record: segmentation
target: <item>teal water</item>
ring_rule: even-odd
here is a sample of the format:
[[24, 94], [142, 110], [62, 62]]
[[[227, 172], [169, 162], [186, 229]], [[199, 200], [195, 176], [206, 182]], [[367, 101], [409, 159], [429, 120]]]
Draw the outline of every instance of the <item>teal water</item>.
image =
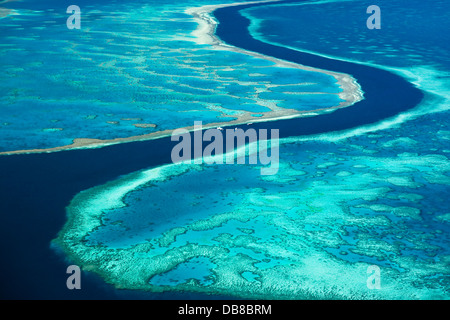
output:
[[213, 281], [213, 276], [211, 273], [210, 269], [214, 268], [214, 264], [213, 264], [207, 259], [201, 257], [199, 258], [195, 258], [188, 261], [179, 265], [174, 269], [165, 274], [162, 274], [153, 278], [152, 278], [151, 282], [156, 285], [174, 285], [188, 281], [194, 279], [198, 281], [203, 285], [210, 285]]
[[[246, 165], [193, 166], [182, 169], [169, 167], [156, 174], [159, 178], [150, 178], [115, 197], [114, 205], [104, 201], [89, 210], [105, 212], [101, 226], [86, 234], [87, 247], [73, 250], [90, 263], [99, 263], [88, 251], [101, 252], [109, 248], [130, 254], [142, 246], [152, 248], [143, 255], [150, 261], [166, 261], [167, 265], [146, 269], [152, 290], [205, 292], [255, 298], [428, 299], [449, 299], [450, 277], [448, 271], [450, 248], [448, 206], [446, 202], [450, 180], [448, 113], [448, 90], [436, 92], [432, 84], [445, 88], [448, 72], [446, 42], [438, 41], [435, 31], [424, 13], [421, 23], [425, 36], [412, 38], [418, 26], [404, 30], [408, 20], [396, 26], [394, 17], [404, 16], [412, 20], [427, 9], [430, 14], [436, 8], [409, 2], [408, 6], [383, 2], [383, 27], [380, 33], [354, 32], [360, 22], [365, 24], [366, 14], [357, 14], [364, 5], [350, 1], [320, 4], [261, 7], [246, 10], [244, 14], [253, 20], [253, 34], [262, 40], [392, 69], [417, 83], [427, 94], [425, 101], [415, 109], [397, 117], [372, 126], [307, 138], [289, 138], [282, 140], [280, 151], [280, 170], [276, 176], [259, 176], [259, 168]], [[381, 268], [382, 290], [368, 290], [366, 268], [374, 264]], [[132, 176], [117, 181], [119, 188], [131, 185], [137, 181]], [[275, 88], [274, 93], [295, 92], [295, 86], [288, 85]], [[323, 11], [340, 12], [341, 16], [328, 24], [329, 16], [323, 16]], [[204, 257], [210, 259], [193, 265], [189, 257]], [[86, 192], [89, 199], [103, 192], [101, 188]], [[82, 201], [72, 205], [82, 212], [85, 205]], [[317, 84], [305, 84], [306, 91], [314, 91]], [[432, 16], [445, 26], [444, 15]], [[186, 261], [174, 252], [188, 252]], [[127, 276], [117, 276], [120, 281], [127, 281]], [[431, 59], [431, 52], [443, 54]], [[285, 100], [286, 105], [294, 106], [294, 101]], [[118, 274], [121, 267], [107, 272]], [[130, 265], [124, 259], [122, 268]]]
[[[76, 138], [100, 139], [104, 140], [124, 138], [190, 126], [198, 119], [206, 123], [224, 123], [248, 114], [258, 117], [274, 108], [289, 108], [293, 103], [296, 110], [310, 110], [321, 106], [332, 107], [342, 102], [337, 95], [341, 90], [333, 77], [324, 74], [274, 66], [272, 62], [229, 51], [215, 50], [209, 45], [198, 45], [192, 33], [198, 26], [192, 17], [184, 12], [187, 8], [211, 4], [227, 3], [227, 1], [102, 1], [78, 3], [82, 11], [82, 30], [69, 30], [66, 26], [66, 7], [59, 2], [26, 0], [22, 2], [11, 2], [3, 6], [15, 9], [15, 13], [0, 20], [1, 45], [0, 50], [0, 67], [3, 71], [0, 76], [0, 151], [7, 151], [50, 148], [68, 145]], [[293, 91], [302, 91], [304, 82], [313, 82], [316, 90], [324, 93], [319, 100], [314, 94], [291, 95], [275, 89], [282, 85], [291, 85]]]
[[[291, 137], [280, 142], [280, 171], [274, 176], [261, 176], [258, 165], [170, 165], [143, 170], [79, 193], [68, 208], [73, 220], [59, 236], [59, 241], [67, 245], [67, 256], [84, 266], [92, 268], [116, 287], [157, 292], [194, 292], [250, 298], [329, 299], [449, 299], [450, 221], [447, 201], [450, 179], [448, 112], [448, 42], [433, 36], [445, 29], [448, 4], [437, 1], [439, 15], [432, 14], [437, 7], [413, 2], [380, 3], [383, 14], [382, 34], [365, 30], [365, 2], [348, 1], [319, 4], [262, 7], [244, 12], [253, 20], [254, 36], [266, 41], [395, 70], [417, 84], [427, 95], [425, 101], [414, 110], [371, 126], [313, 137]], [[31, 37], [46, 39], [43, 29], [20, 30], [36, 18], [50, 19], [39, 12], [23, 11], [21, 16], [2, 19], [0, 23], [12, 28], [4, 39], [7, 49], [1, 51], [7, 73], [1, 75], [2, 105], [0, 113], [4, 111], [3, 150], [56, 146], [68, 143], [82, 132], [85, 137], [106, 139], [132, 135], [143, 130], [121, 117], [139, 117], [143, 123], [156, 123], [160, 129], [182, 126], [199, 116], [206, 121], [218, 121], [224, 112], [233, 114], [243, 108], [251, 112], [263, 112], [264, 103], [259, 104], [248, 98], [249, 92], [277, 84], [269, 92], [261, 93], [257, 99], [282, 101], [286, 107], [296, 108], [293, 92], [339, 92], [332, 78], [316, 73], [286, 70], [280, 75], [265, 61], [235, 53], [218, 52], [186, 40], [196, 24], [183, 13], [184, 8], [204, 3], [193, 1], [135, 6], [136, 2], [118, 4], [114, 2], [90, 7], [88, 26], [92, 19], [92, 28], [78, 35], [62, 29], [58, 37], [66, 36], [81, 42], [74, 46], [68, 40], [62, 50], [55, 42], [55, 25], [48, 41], [56, 46], [36, 54], [38, 64], [15, 70], [14, 66], [23, 66], [30, 53], [20, 48], [32, 45]], [[366, 287], [367, 269], [372, 264], [381, 268], [381, 290], [371, 290]], [[335, 95], [310, 95], [302, 103], [336, 104]], [[64, 14], [47, 11], [55, 20], [64, 23]], [[45, 73], [38, 86], [29, 76]], [[113, 13], [117, 24], [103, 18], [104, 12]], [[340, 19], [333, 19], [322, 12], [339, 12]], [[75, 73], [74, 56], [83, 72]], [[213, 90], [205, 96], [198, 90]], [[73, 94], [63, 94], [70, 87]], [[105, 43], [116, 43], [112, 49]], [[419, 20], [423, 28], [413, 24]], [[60, 65], [68, 65], [63, 73]]]
[[[101, 216], [101, 226], [94, 219], [91, 231], [82, 232], [85, 245], [75, 242], [74, 253], [88, 263], [106, 266], [115, 261], [107, 270], [121, 282], [133, 281], [119, 270], [135, 269], [137, 254], [142, 264], [150, 264], [142, 281], [149, 280], [151, 290], [207, 292], [213, 294], [227, 294], [250, 298], [290, 298], [391, 299], [448, 299], [449, 223], [447, 199], [450, 167], [448, 143], [449, 136], [444, 119], [431, 115], [406, 123], [401, 127], [334, 141], [303, 141], [285, 140], [280, 149], [280, 170], [276, 176], [261, 176], [258, 167], [246, 165], [198, 166], [168, 166], [125, 177], [109, 185], [87, 191], [71, 205], [80, 215]], [[375, 264], [381, 268], [382, 290], [372, 291], [366, 288], [366, 268]], [[433, 139], [414, 132], [418, 126], [422, 132], [438, 132]], [[206, 261], [190, 263], [194, 257], [205, 257]], [[104, 199], [104, 192], [112, 196]], [[115, 260], [119, 257], [135, 257]]]

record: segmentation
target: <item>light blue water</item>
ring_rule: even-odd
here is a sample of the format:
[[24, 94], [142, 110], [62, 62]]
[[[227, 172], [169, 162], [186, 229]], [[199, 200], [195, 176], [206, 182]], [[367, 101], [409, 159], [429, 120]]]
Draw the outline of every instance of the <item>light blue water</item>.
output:
[[[221, 247], [228, 251], [226, 256], [214, 258], [215, 265], [201, 264], [191, 268], [191, 262], [187, 261], [153, 278], [155, 284], [171, 290], [201, 290], [195, 285], [190, 284], [188, 278], [193, 276], [211, 293], [224, 293], [247, 297], [281, 297], [285, 294], [312, 298], [349, 297], [392, 298], [448, 298], [449, 279], [448, 262], [450, 247], [447, 195], [450, 182], [448, 112], [432, 113], [449, 107], [444, 100], [449, 91], [440, 91], [439, 104], [421, 106], [431, 112], [394, 127], [382, 125], [383, 130], [359, 134], [334, 142], [327, 141], [332, 135], [317, 141], [282, 142], [280, 153], [280, 170], [276, 176], [261, 177], [257, 168], [249, 166], [210, 166], [175, 176], [166, 181], [152, 183], [128, 194], [121, 200], [128, 206], [108, 211], [101, 227], [87, 235], [88, 245], [100, 243], [108, 248], [132, 251], [135, 244], [151, 243], [154, 249], [148, 253], [148, 257], [163, 255], [170, 261], [171, 251], [194, 243], [208, 248]], [[440, 31], [447, 22], [444, 18], [449, 6], [439, 1], [432, 6], [414, 1], [401, 4], [382, 1], [383, 22], [381, 31], [370, 31], [365, 29], [365, 4], [361, 2], [331, 3], [316, 5], [261, 7], [245, 11], [246, 16], [254, 18], [254, 34], [261, 39], [298, 48], [400, 69], [402, 74], [419, 69], [431, 76], [421, 78], [420, 87], [426, 90], [434, 83], [445, 87], [448, 71], [448, 41], [440, 41]], [[381, 268], [384, 290], [369, 293], [365, 283], [367, 266], [374, 264]], [[167, 242], [159, 241], [175, 227], [183, 231]], [[297, 91], [295, 85], [275, 88], [274, 93]], [[332, 20], [325, 12], [340, 12]], [[285, 99], [286, 106], [295, 107], [294, 101]], [[305, 84], [313, 92], [318, 86]], [[197, 220], [203, 222], [201, 229], [196, 224]], [[437, 15], [431, 14], [441, 7]]]
[[[294, 103], [297, 110], [336, 106], [341, 100], [334, 94], [341, 91], [334, 78], [324, 74], [274, 66], [269, 61], [234, 52], [213, 50], [210, 45], [198, 45], [191, 33], [198, 27], [192, 17], [184, 12], [187, 8], [233, 1], [115, 1], [77, 2], [83, 12], [81, 30], [67, 30], [65, 5], [57, 1], [43, 1], [26, 0], [21, 2], [11, 2], [3, 5], [14, 10], [16, 14], [0, 19], [0, 69], [0, 151], [47, 148], [69, 145], [74, 138], [107, 139], [123, 138], [189, 126], [196, 120], [204, 123], [227, 122], [249, 113], [257, 117], [271, 110], [266, 106], [272, 103], [284, 108]], [[317, 99], [316, 95], [289, 95], [280, 90], [272, 92], [279, 85], [290, 84], [293, 91], [302, 91], [304, 82], [312, 82], [315, 90], [329, 94]]]
[[[367, 30], [365, 26], [367, 1], [354, 1], [307, 5], [273, 6], [248, 10], [244, 13], [253, 19], [253, 34], [262, 40], [347, 59], [393, 68], [428, 92], [426, 101], [416, 109], [395, 119], [375, 127], [350, 131], [340, 140], [337, 132], [307, 140], [294, 138], [280, 142], [280, 171], [274, 176], [261, 176], [258, 166], [240, 165], [204, 166], [176, 166], [127, 176], [77, 195], [69, 209], [76, 213], [76, 223], [67, 226], [60, 238], [79, 262], [95, 269], [120, 287], [164, 291], [191, 291], [251, 298], [353, 298], [424, 299], [449, 298], [450, 221], [448, 208], [450, 135], [448, 128], [449, 63], [447, 34], [449, 5], [445, 2], [421, 3], [415, 1], [379, 1], [383, 19], [381, 30]], [[187, 7], [207, 2], [178, 2], [113, 2], [85, 5], [87, 16], [81, 33], [64, 30], [64, 8], [56, 4], [37, 12], [26, 11], [29, 2], [17, 3], [21, 15], [1, 19], [2, 33], [0, 99], [2, 150], [57, 146], [69, 143], [75, 137], [108, 139], [190, 124], [199, 117], [205, 121], [224, 121], [222, 107], [230, 114], [243, 108], [251, 112], [264, 112], [256, 101], [283, 100], [282, 107], [297, 108], [296, 99], [303, 99], [299, 105], [336, 103], [336, 95], [291, 95], [292, 92], [340, 92], [331, 77], [289, 69], [281, 73], [265, 61], [236, 53], [215, 51], [186, 40], [196, 24], [182, 12]], [[381, 267], [382, 290], [370, 291], [366, 285], [368, 265]], [[158, 124], [156, 129], [134, 128], [135, 121], [121, 118], [140, 118], [139, 122]], [[274, 84], [287, 86], [274, 87], [255, 98], [250, 93]], [[45, 29], [35, 29], [38, 20]]]
[[[259, 176], [259, 167], [244, 165], [198, 166], [180, 175], [167, 170], [165, 180], [148, 182], [120, 199], [127, 206], [108, 209], [109, 200], [97, 208], [86, 206], [85, 200], [100, 193], [103, 188], [92, 190], [90, 196], [72, 204], [82, 217], [85, 209], [104, 211], [102, 226], [94, 228], [84, 239], [88, 241], [83, 250], [73, 249], [89, 263], [98, 264], [96, 256], [103, 257], [102, 264], [108, 265], [109, 257], [103, 250], [115, 250], [117, 256], [140, 255], [148, 261], [165, 261], [164, 271], [153, 277], [150, 283], [164, 290], [184, 290], [252, 297], [262, 294], [268, 299], [290, 294], [294, 297], [325, 298], [448, 298], [448, 259], [450, 248], [447, 196], [450, 183], [450, 163], [445, 119], [432, 114], [406, 123], [401, 127], [345, 139], [337, 142], [313, 141], [282, 143], [280, 151], [280, 170], [276, 176]], [[382, 269], [384, 290], [370, 293], [365, 286], [366, 268], [373, 263]], [[179, 258], [178, 249], [189, 257], [204, 257], [212, 260], [214, 264], [200, 262], [193, 264], [188, 259], [171, 267]], [[130, 185], [136, 180], [131, 176], [118, 181], [117, 188]], [[208, 251], [223, 247], [227, 254], [210, 256]], [[438, 132], [433, 140], [423, 134], [416, 134], [417, 127], [423, 132]], [[122, 258], [120, 263], [131, 269], [137, 266]], [[151, 249], [142, 253], [140, 245], [151, 244]]]

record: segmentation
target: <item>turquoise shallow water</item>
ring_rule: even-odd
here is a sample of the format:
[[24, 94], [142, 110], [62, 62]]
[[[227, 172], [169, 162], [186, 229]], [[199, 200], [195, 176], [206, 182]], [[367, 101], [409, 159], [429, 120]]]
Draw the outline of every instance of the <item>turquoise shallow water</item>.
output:
[[[429, 90], [424, 102], [414, 110], [376, 125], [316, 137], [283, 139], [280, 148], [280, 169], [276, 176], [260, 176], [258, 167], [246, 165], [199, 166], [190, 165], [162, 167], [125, 177], [113, 183], [87, 191], [75, 199], [70, 210], [83, 215], [87, 212], [103, 218], [90, 221], [95, 228], [82, 228], [86, 245], [72, 249], [76, 256], [87, 262], [99, 265], [101, 270], [123, 285], [132, 285], [138, 279], [147, 280], [151, 291], [194, 291], [254, 298], [303, 298], [436, 299], [449, 298], [449, 280], [448, 267], [450, 250], [448, 206], [446, 202], [450, 180], [449, 144], [447, 91], [434, 92]], [[330, 55], [339, 52], [342, 57], [358, 60], [358, 51], [365, 51], [366, 56], [374, 50], [379, 52], [361, 62], [397, 68], [404, 77], [412, 70], [429, 70], [429, 77], [422, 77], [419, 86], [425, 91], [433, 81], [445, 85], [447, 70], [445, 56], [430, 61], [422, 50], [424, 46], [428, 48], [446, 46], [431, 37], [423, 37], [423, 43], [411, 48], [407, 58], [401, 48], [408, 45], [410, 34], [388, 26], [385, 36], [376, 35], [377, 48], [371, 47], [355, 33], [345, 33], [356, 24], [331, 24], [321, 33], [313, 27], [322, 25], [318, 13], [326, 9], [353, 14], [358, 7], [351, 3], [333, 3], [316, 5], [246, 9], [245, 16], [252, 17], [255, 36], [265, 40], [303, 48]], [[366, 285], [367, 269], [371, 264], [381, 267], [382, 290], [369, 290]], [[145, 267], [144, 276], [122, 275], [120, 270], [130, 267], [138, 252], [141, 260], [154, 265]], [[399, 14], [403, 7], [383, 3], [387, 16], [383, 23], [389, 25], [389, 9]], [[335, 34], [347, 35], [353, 47], [347, 48]], [[384, 61], [394, 35], [396, 51]], [[111, 249], [124, 258], [111, 265]], [[289, 26], [316, 30], [298, 37], [298, 30]], [[296, 91], [291, 86], [277, 87], [273, 92]], [[406, 7], [404, 15], [416, 14]], [[101, 201], [104, 192], [113, 196]], [[317, 36], [323, 41], [308, 39]], [[432, 35], [434, 30], [424, 30]], [[330, 47], [333, 38], [336, 44]]]
[[[392, 28], [393, 17], [403, 12], [414, 17], [425, 10], [433, 11], [430, 6], [415, 4], [400, 6], [382, 2], [384, 27], [391, 32], [390, 36], [374, 35], [377, 48], [367, 47], [356, 32], [345, 32], [364, 22], [367, 15], [347, 23], [328, 24], [331, 18], [312, 14], [327, 11], [354, 14], [358, 7], [349, 2], [279, 8], [249, 10], [255, 26], [262, 25], [265, 40], [355, 60], [376, 50], [382, 52], [362, 61], [397, 68], [401, 74], [416, 80], [427, 95], [426, 101], [416, 109], [373, 126], [308, 138], [294, 137], [281, 141], [280, 170], [276, 176], [260, 176], [259, 166], [239, 165], [206, 166], [200, 165], [170, 165], [136, 172], [78, 194], [68, 208], [70, 219], [57, 240], [67, 246], [67, 255], [117, 287], [154, 291], [199, 292], [249, 298], [343, 298], [432, 299], [449, 298], [449, 213], [447, 201], [450, 178], [448, 115], [446, 55], [435, 57], [424, 53], [424, 47], [444, 51], [447, 44], [429, 36], [420, 37], [415, 46], [409, 39], [417, 29]], [[289, 77], [280, 76], [260, 60], [233, 53], [216, 52], [170, 36], [184, 37], [196, 26], [180, 11], [186, 6], [176, 4], [162, 14], [156, 2], [137, 10], [131, 3], [105, 5], [121, 23], [113, 26], [125, 33], [107, 28], [101, 14], [108, 10], [92, 6], [90, 16], [100, 37], [90, 37], [89, 32], [83, 33], [84, 43], [63, 48], [79, 57], [83, 72], [73, 73], [73, 56], [57, 55], [63, 64], [70, 63], [66, 73], [48, 63], [50, 79], [56, 76], [59, 81], [40, 79], [41, 86], [25, 82], [27, 77], [40, 69], [8, 70], [2, 89], [3, 113], [11, 118], [2, 132], [8, 147], [27, 148], [67, 144], [75, 133], [83, 132], [99, 139], [135, 134], [137, 128], [120, 117], [141, 117], [143, 121], [169, 127], [191, 122], [197, 116], [173, 115], [173, 111], [187, 106], [209, 121], [216, 119], [216, 113], [205, 110], [205, 105], [216, 104], [231, 112], [243, 107], [242, 99], [263, 82], [284, 84], [259, 98], [279, 100], [283, 92], [297, 92]], [[307, 92], [319, 90], [334, 93], [338, 89], [330, 78], [315, 73], [303, 76], [305, 83], [299, 86]], [[366, 288], [367, 267], [374, 264], [381, 268], [381, 290], [374, 291]], [[13, 55], [3, 52], [9, 67], [23, 64], [24, 52]], [[153, 62], [139, 60], [149, 47], [156, 49], [154, 40], [159, 41]], [[162, 36], [131, 38], [141, 27], [147, 33], [160, 29]], [[29, 108], [30, 117], [22, 120], [16, 108]], [[10, 33], [8, 48], [23, 40]], [[382, 60], [393, 38], [392, 57]], [[300, 34], [296, 27], [302, 24], [312, 32]], [[63, 93], [68, 86], [73, 88], [72, 101]], [[153, 24], [142, 18], [142, 11], [155, 18]], [[19, 16], [16, 26], [29, 22], [27, 16]], [[250, 72], [264, 73], [254, 84]], [[421, 22], [428, 26], [426, 19], [440, 19], [424, 13]], [[108, 82], [104, 90], [99, 90], [99, 77]], [[214, 94], [200, 95], [198, 89], [214, 90]], [[48, 91], [49, 83], [61, 84], [61, 88]], [[409, 55], [396, 49], [409, 44]], [[167, 107], [159, 105], [168, 97], [173, 101]], [[118, 45], [101, 49], [102, 41]], [[212, 67], [220, 78], [208, 78]], [[425, 35], [434, 35], [436, 30], [424, 28]], [[256, 104], [248, 102], [249, 111], [256, 112]], [[236, 85], [236, 79], [251, 83], [246, 86]], [[184, 62], [172, 68], [176, 56]], [[293, 109], [295, 103], [286, 97], [285, 103]], [[153, 91], [141, 90], [143, 86], [158, 87]], [[326, 95], [321, 103], [336, 102]], [[28, 139], [17, 139], [17, 133], [27, 134]], [[61, 49], [56, 45], [47, 55]], [[125, 19], [137, 27], [131, 30]], [[179, 50], [181, 44], [192, 51]], [[170, 81], [162, 74], [170, 71]], [[353, 43], [351, 49], [341, 43]], [[336, 39], [338, 33], [347, 41]], [[68, 124], [59, 130], [57, 124]], [[191, 71], [199, 76], [191, 79]], [[5, 18], [1, 23], [13, 23]], [[41, 99], [30, 99], [28, 94]]]
[[[258, 167], [246, 165], [201, 166], [197, 165], [166, 166], [125, 177], [113, 183], [86, 191], [75, 198], [70, 210], [80, 216], [100, 217], [81, 223], [76, 220], [63, 238], [74, 245], [73, 253], [87, 263], [93, 263], [123, 285], [148, 280], [152, 291], [191, 291], [259, 298], [328, 298], [435, 299], [448, 298], [449, 220], [447, 202], [450, 167], [446, 121], [432, 114], [404, 124], [401, 128], [394, 128], [333, 142], [285, 140], [280, 149], [280, 170], [276, 176], [261, 176]], [[366, 287], [366, 268], [375, 264], [382, 269], [382, 290], [373, 292]], [[136, 268], [137, 261], [145, 266], [142, 277], [120, 271]], [[70, 229], [83, 236], [84, 244], [73, 242]], [[414, 132], [418, 126], [422, 132], [438, 132], [433, 139]]]
[[[0, 151], [49, 148], [68, 145], [76, 138], [103, 139], [124, 138], [193, 125], [194, 120], [202, 120], [204, 124], [234, 120], [245, 114], [253, 114], [256, 118], [276, 107], [308, 110], [338, 105], [341, 101], [337, 95], [341, 90], [333, 77], [323, 74], [273, 66], [272, 62], [233, 52], [212, 50], [212, 46], [196, 44], [191, 33], [198, 27], [192, 17], [184, 12], [188, 7], [224, 3], [228, 1], [101, 1], [77, 4], [82, 8], [82, 30], [67, 30], [65, 9], [62, 4], [50, 1], [45, 3], [28, 0], [20, 3], [8, 3], [17, 13], [0, 20], [1, 45], [0, 50], [0, 67], [3, 71], [0, 76]], [[312, 82], [316, 91], [332, 94], [318, 96], [313, 94], [291, 95], [277, 89], [279, 85], [291, 85], [292, 91], [302, 92], [304, 82]], [[309, 86], [304, 92], [311, 92]]]

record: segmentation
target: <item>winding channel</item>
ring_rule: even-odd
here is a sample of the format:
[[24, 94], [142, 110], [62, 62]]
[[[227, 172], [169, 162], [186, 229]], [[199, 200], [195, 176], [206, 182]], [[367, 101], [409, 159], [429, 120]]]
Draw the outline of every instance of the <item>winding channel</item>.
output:
[[334, 131], [345, 130], [374, 123], [401, 113], [414, 107], [422, 101], [424, 94], [412, 84], [400, 76], [388, 71], [365, 65], [315, 55], [259, 41], [252, 37], [249, 30], [250, 22], [247, 18], [240, 14], [241, 10], [259, 6], [276, 5], [290, 3], [300, 3], [306, 1], [292, 0], [288, 0], [280, 2], [249, 4], [219, 8], [212, 13], [219, 22], [215, 33], [221, 40], [230, 45], [280, 59], [316, 68], [352, 75], [360, 85], [364, 93], [365, 98], [349, 107], [340, 109], [328, 114], [323, 114], [309, 118], [301, 118], [261, 124], [255, 124], [255, 127], [274, 128], [280, 128], [280, 136], [284, 137], [319, 134]]
[[[49, 244], [65, 222], [65, 207], [77, 193], [112, 180], [119, 176], [145, 168], [154, 167], [171, 162], [170, 153], [174, 143], [168, 138], [119, 144], [97, 149], [82, 149], [51, 153], [13, 155], [0, 157], [0, 189], [3, 195], [0, 205], [0, 231], [2, 235], [2, 244], [0, 252], [6, 263], [0, 264], [0, 272], [4, 277], [1, 288], [12, 298], [64, 299], [73, 297], [72, 293], [64, 287], [66, 262], [58, 260], [53, 251], [49, 248]], [[219, 8], [213, 14], [219, 22], [216, 32], [217, 36], [228, 44], [281, 59], [313, 67], [352, 75], [362, 87], [365, 99], [349, 107], [337, 110], [332, 113], [312, 117], [253, 124], [253, 128], [280, 129], [280, 137], [310, 135], [348, 129], [377, 122], [415, 107], [423, 98], [423, 93], [403, 78], [390, 72], [360, 64], [326, 58], [265, 43], [252, 38], [248, 29], [250, 21], [238, 12], [243, 9], [270, 4], [265, 3]], [[103, 297], [112, 298], [109, 291], [97, 288], [98, 280], [85, 281], [85, 289], [76, 297], [85, 299]], [[302, 1], [285, 1], [282, 3], [298, 3]]]

